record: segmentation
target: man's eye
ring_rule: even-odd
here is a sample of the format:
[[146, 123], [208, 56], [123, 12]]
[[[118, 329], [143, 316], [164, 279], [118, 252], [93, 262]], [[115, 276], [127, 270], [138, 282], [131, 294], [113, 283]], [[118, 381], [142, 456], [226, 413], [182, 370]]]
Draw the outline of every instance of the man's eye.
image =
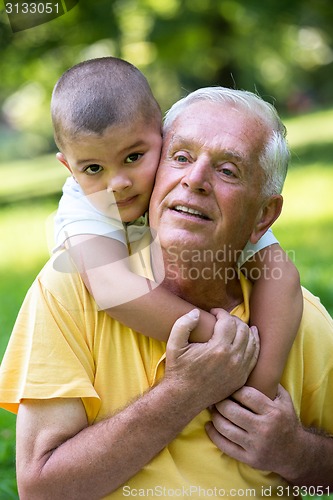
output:
[[85, 172], [86, 173], [89, 175], [94, 175], [102, 171], [103, 169], [100, 165], [94, 164], [93, 164], [86, 167]]
[[175, 155], [175, 160], [180, 163], [184, 163], [188, 162], [188, 158], [184, 155]]
[[126, 158], [125, 163], [133, 163], [139, 160], [143, 155], [144, 154], [138, 153], [134, 153], [132, 154], [131, 154]]
[[[236, 177], [236, 168], [231, 166], [226, 166], [228, 165], [224, 164], [217, 169], [219, 173], [220, 173], [228, 177]], [[229, 165], [231, 165], [230, 162]]]
[[234, 175], [233, 171], [227, 168], [223, 168], [222, 170], [221, 168], [221, 172], [226, 175], [228, 176], [232, 176]]

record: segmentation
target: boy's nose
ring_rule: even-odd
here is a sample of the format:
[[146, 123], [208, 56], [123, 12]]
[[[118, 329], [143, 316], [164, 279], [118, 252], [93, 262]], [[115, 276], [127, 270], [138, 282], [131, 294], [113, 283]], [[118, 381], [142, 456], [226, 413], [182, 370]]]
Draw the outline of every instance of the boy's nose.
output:
[[118, 175], [111, 178], [108, 184], [107, 191], [110, 192], [118, 192], [118, 193], [130, 187], [131, 187], [132, 183], [130, 179], [126, 176], [122, 175]]

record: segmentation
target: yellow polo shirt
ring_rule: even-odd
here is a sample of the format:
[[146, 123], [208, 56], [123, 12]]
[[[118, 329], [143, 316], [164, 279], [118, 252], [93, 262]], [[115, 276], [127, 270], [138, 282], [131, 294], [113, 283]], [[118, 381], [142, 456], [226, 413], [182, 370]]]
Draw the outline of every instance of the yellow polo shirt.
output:
[[[16, 412], [21, 399], [82, 398], [90, 424], [103, 419], [148, 389], [163, 375], [165, 344], [137, 333], [112, 319], [98, 308], [78, 275], [74, 273], [60, 273], [53, 268], [53, 259], [44, 268], [30, 289], [20, 312], [0, 370], [0, 407]], [[190, 497], [196, 499], [204, 497], [260, 497], [264, 494], [271, 498], [292, 497], [291, 492], [277, 475], [253, 469], [221, 453], [205, 434], [204, 425], [209, 419], [209, 411], [203, 411], [165, 448], [142, 470], [124, 485], [105, 498], [116, 499], [137, 496], [152, 498]], [[306, 426], [318, 426], [333, 435], [333, 322], [318, 300], [304, 290], [305, 307], [301, 327], [290, 354], [283, 376], [282, 383], [292, 396], [296, 411]], [[248, 320], [248, 304], [250, 285], [242, 278], [244, 302], [232, 312], [244, 320]], [[149, 262], [149, 248], [146, 241], [141, 241], [142, 249], [137, 259], [137, 272], [149, 276], [149, 267], [142, 269], [143, 256]]]

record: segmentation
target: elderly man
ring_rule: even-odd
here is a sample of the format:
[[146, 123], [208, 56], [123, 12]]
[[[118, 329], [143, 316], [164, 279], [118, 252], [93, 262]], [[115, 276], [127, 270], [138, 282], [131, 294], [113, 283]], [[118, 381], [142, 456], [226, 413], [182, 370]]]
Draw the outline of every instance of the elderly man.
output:
[[[281, 140], [280, 122], [270, 107], [251, 94], [223, 89], [208, 89], [191, 94], [172, 109], [166, 122], [164, 150], [151, 203], [151, 225], [158, 232], [165, 259], [166, 284], [171, 290], [206, 311], [221, 305], [235, 317], [222, 310], [216, 311], [218, 319], [211, 341], [201, 344], [189, 344], [188, 338], [198, 319], [196, 309], [176, 322], [167, 345], [140, 335], [113, 320], [97, 307], [77, 274], [59, 274], [49, 262], [31, 289], [20, 314], [5, 365], [12, 349], [17, 355], [17, 366], [12, 366], [17, 384], [0, 391], [2, 406], [18, 412], [17, 435], [17, 467], [19, 491], [22, 499], [56, 498], [77, 499], [172, 496], [252, 496], [289, 497], [304, 493], [307, 484], [326, 494], [333, 485], [333, 421], [333, 326], [330, 318], [316, 299], [306, 292], [303, 321], [285, 369], [279, 394], [273, 402], [255, 389], [243, 386], [258, 357], [257, 336], [237, 316], [247, 321], [249, 286], [245, 279], [229, 273], [234, 267], [239, 251], [252, 236], [255, 240], [269, 227], [280, 211], [279, 197], [267, 195], [267, 183], [279, 181], [280, 173], [270, 172], [262, 157], [267, 145]], [[220, 280], [206, 272], [208, 249], [211, 269], [218, 265]], [[181, 259], [183, 249], [196, 253], [197, 259]], [[222, 248], [227, 249], [224, 259], [215, 260]], [[141, 240], [141, 256], [150, 248]], [[195, 274], [195, 287], [188, 277]]]

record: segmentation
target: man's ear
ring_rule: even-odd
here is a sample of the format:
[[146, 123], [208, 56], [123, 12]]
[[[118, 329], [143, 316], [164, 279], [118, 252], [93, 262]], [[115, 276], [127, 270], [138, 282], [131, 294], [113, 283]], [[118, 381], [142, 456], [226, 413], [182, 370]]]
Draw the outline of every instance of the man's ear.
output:
[[279, 216], [282, 210], [283, 203], [283, 199], [282, 195], [273, 195], [266, 200], [261, 208], [254, 228], [251, 234], [250, 238], [250, 242], [253, 244], [257, 243], [258, 241], [269, 228], [275, 221]]
[[63, 153], [59, 152], [56, 155], [57, 160], [61, 162], [70, 172], [72, 175], [73, 173], [70, 166], [67, 161]]

